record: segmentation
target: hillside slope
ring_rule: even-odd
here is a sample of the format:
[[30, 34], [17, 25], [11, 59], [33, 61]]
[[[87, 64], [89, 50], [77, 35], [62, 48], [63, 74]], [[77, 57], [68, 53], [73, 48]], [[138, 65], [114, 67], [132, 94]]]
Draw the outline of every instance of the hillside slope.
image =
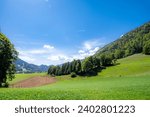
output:
[[148, 22], [132, 31], [131, 31], [124, 35], [122, 37], [111, 43], [98, 50], [96, 54], [94, 55], [98, 57], [102, 55], [103, 54], [111, 55], [113, 57], [119, 59], [117, 58], [122, 58], [127, 56], [132, 55], [134, 54], [143, 52], [144, 46], [148, 43], [150, 43], [150, 22]]
[[122, 59], [118, 59], [117, 63], [119, 64], [114, 66], [108, 67], [106, 68], [108, 69], [103, 69], [102, 72], [99, 73], [99, 77], [124, 77], [133, 76], [137, 77], [135, 76], [148, 75], [146, 74], [150, 75], [150, 55], [139, 54], [135, 54], [133, 55]]
[[48, 71], [48, 67], [50, 66], [43, 65], [37, 66], [39, 65], [30, 64], [20, 59], [17, 59], [15, 63], [16, 67], [16, 68], [17, 73], [28, 73], [41, 72], [47, 72]]

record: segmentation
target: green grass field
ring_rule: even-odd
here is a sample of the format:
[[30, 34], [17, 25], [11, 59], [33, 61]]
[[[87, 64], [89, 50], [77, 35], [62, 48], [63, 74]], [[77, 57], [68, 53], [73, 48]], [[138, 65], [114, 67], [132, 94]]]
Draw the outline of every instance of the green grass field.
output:
[[8, 81], [10, 85], [11, 84], [12, 84], [23, 80], [37, 76], [45, 76], [47, 74], [45, 73], [34, 73], [30, 74], [16, 74], [15, 79], [11, 80], [13, 81]]
[[[104, 70], [97, 75], [99, 76], [89, 77], [79, 77], [72, 79], [69, 75], [67, 76], [63, 76], [57, 77], [58, 81], [58, 82], [53, 84], [34, 88], [1, 88], [0, 91], [0, 99], [8, 100], [13, 99], [26, 100], [31, 99], [36, 100], [34, 99], [45, 100], [53, 99], [56, 100], [74, 100], [72, 99], [79, 100], [86, 100], [84, 99], [91, 100], [95, 99], [97, 100], [101, 99], [110, 100], [116, 100], [120, 99], [127, 100], [132, 100], [136, 99], [140, 100], [145, 99], [149, 100], [150, 98], [150, 56], [142, 55], [143, 54], [138, 54], [122, 59], [118, 60], [118, 65], [110, 67]], [[9, 83], [12, 83], [20, 81], [24, 79], [29, 78], [34, 75], [34, 76], [39, 75], [47, 75], [45, 74], [27, 74], [29, 75], [24, 74], [22, 75], [18, 74], [16, 79]]]

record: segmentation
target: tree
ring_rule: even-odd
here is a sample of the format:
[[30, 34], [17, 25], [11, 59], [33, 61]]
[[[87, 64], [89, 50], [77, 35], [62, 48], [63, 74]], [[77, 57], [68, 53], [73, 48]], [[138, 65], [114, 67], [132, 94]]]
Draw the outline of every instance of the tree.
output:
[[61, 67], [60, 66], [56, 66], [56, 70], [55, 74], [56, 76], [60, 76], [61, 74]]
[[9, 40], [4, 34], [0, 33], [0, 86], [2, 86], [2, 84], [7, 82], [7, 79], [11, 80], [15, 77], [14, 73], [15, 75], [15, 67], [14, 63], [17, 58], [18, 54], [14, 47]]
[[123, 58], [125, 54], [123, 50], [119, 50], [119, 49], [115, 51], [115, 57], [116, 59]]
[[150, 41], [146, 43], [143, 49], [143, 53], [147, 55], [150, 55]]
[[92, 57], [92, 61], [94, 69], [95, 68], [99, 68], [100, 66], [100, 59], [99, 59], [96, 57]]
[[79, 74], [81, 71], [81, 61], [80, 60], [76, 60], [75, 68], [75, 72]]
[[90, 62], [90, 57], [87, 58], [86, 57], [82, 63], [82, 71], [84, 72], [88, 72], [93, 69], [93, 65], [91, 61]]
[[56, 69], [57, 67], [53, 65], [51, 65], [48, 70], [48, 74], [52, 75], [56, 75]]
[[101, 66], [105, 66], [106, 64], [106, 58], [105, 54], [102, 54], [100, 57]]
[[110, 55], [102, 54], [100, 57], [101, 66], [109, 66], [113, 64], [113, 60], [115, 59], [111, 58], [113, 56]]

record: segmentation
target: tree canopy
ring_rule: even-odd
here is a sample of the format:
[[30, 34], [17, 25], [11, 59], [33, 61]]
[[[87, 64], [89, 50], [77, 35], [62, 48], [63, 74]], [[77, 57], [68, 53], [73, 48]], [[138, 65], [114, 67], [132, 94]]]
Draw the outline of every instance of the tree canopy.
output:
[[74, 74], [81, 75], [96, 75], [98, 71], [105, 67], [105, 66], [109, 66], [113, 64], [113, 58], [106, 56], [102, 56], [99, 58], [93, 56], [89, 56], [91, 57], [88, 57], [83, 60], [73, 60], [72, 62], [68, 62], [61, 65], [55, 66], [53, 65], [49, 67], [48, 74], [52, 75], [53, 76], [57, 75], [55, 76], [64, 75], [73, 74], [74, 77]]
[[113, 42], [105, 46], [99, 50], [98, 51], [95, 55], [97, 57], [101, 56], [103, 54], [107, 55], [111, 55], [114, 54], [114, 57], [117, 59], [123, 58], [134, 54], [139, 53], [149, 54], [150, 52], [148, 52], [150, 47], [149, 47], [148, 43], [150, 40], [150, 22], [149, 22], [139, 27], [134, 30], [133, 30], [122, 36], [120, 38]]
[[7, 79], [12, 80], [15, 76], [14, 77], [15, 71], [15, 67], [14, 63], [17, 58], [18, 54], [14, 47], [9, 40], [4, 34], [0, 33], [0, 86], [2, 86], [2, 84], [7, 82]]

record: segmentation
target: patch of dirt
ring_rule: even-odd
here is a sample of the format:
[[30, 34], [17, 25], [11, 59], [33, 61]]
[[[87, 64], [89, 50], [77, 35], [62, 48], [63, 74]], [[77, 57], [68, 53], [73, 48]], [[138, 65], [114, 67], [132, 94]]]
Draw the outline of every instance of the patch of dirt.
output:
[[38, 76], [39, 77], [35, 77], [20, 81], [16, 83], [10, 85], [10, 88], [25, 88], [36, 87], [50, 84], [55, 83], [57, 81], [56, 78], [50, 77], [52, 78], [48, 77], [44, 77]]

